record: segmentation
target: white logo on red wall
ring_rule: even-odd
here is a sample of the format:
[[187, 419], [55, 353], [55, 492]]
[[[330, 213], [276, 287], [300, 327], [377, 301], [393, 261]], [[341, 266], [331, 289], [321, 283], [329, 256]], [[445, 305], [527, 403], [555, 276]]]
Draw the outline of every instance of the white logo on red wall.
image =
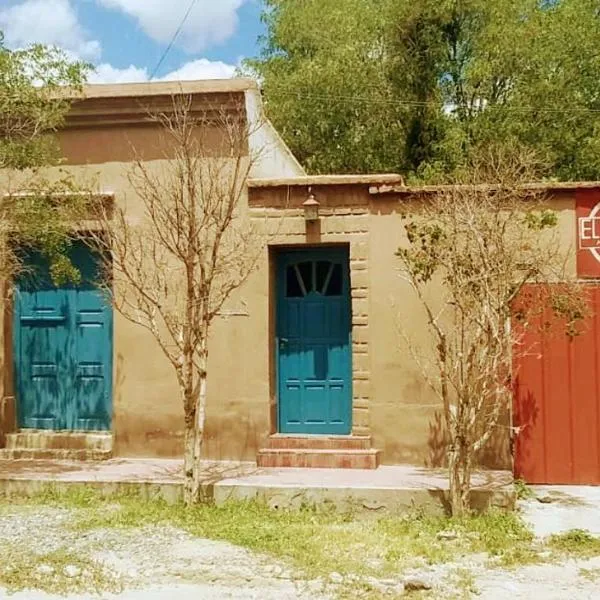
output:
[[600, 202], [593, 207], [588, 216], [584, 217], [579, 217], [578, 222], [578, 228], [579, 250], [588, 250], [599, 263], [600, 261]]

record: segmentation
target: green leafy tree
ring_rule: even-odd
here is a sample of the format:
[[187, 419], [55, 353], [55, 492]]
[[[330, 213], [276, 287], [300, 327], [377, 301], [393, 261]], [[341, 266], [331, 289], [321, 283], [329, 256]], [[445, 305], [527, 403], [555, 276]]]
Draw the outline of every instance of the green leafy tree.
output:
[[4, 46], [0, 31], [0, 183], [2, 234], [2, 252], [0, 258], [0, 269], [4, 277], [14, 275], [20, 268], [20, 250], [29, 248], [41, 252], [49, 260], [52, 277], [56, 284], [66, 280], [78, 280], [79, 274], [67, 258], [71, 240], [69, 230], [71, 218], [79, 211], [84, 198], [78, 191], [76, 183], [65, 172], [57, 171], [51, 179], [44, 175], [46, 167], [58, 167], [61, 162], [60, 148], [55, 133], [64, 122], [73, 96], [81, 90], [88, 68], [85, 64], [71, 61], [58, 49], [35, 45], [23, 50], [10, 50]]
[[447, 180], [464, 170], [470, 159], [492, 141], [535, 150], [549, 166], [547, 175], [561, 179], [591, 179], [600, 177], [600, 87], [600, 3], [596, 0], [346, 0], [266, 0], [264, 18], [267, 28], [260, 57], [246, 62], [246, 67], [262, 79], [268, 114], [305, 166], [313, 172], [398, 171], [431, 181]]

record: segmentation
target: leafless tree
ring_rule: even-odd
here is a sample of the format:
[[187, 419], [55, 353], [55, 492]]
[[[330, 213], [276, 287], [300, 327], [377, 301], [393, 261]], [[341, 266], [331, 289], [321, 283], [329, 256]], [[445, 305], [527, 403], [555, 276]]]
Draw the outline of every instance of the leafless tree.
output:
[[500, 421], [510, 408], [512, 395], [511, 376], [515, 352], [527, 352], [522, 343], [524, 329], [542, 310], [541, 302], [522, 302], [524, 287], [539, 283], [548, 304], [559, 322], [571, 325], [584, 315], [585, 305], [580, 288], [569, 281], [566, 265], [567, 252], [559, 239], [557, 214], [550, 209], [543, 186], [528, 185], [536, 175], [529, 156], [491, 150], [472, 165], [468, 178], [422, 196], [419, 207], [403, 215], [407, 242], [398, 252], [403, 277], [409, 282], [423, 307], [430, 335], [428, 348], [418, 348], [407, 339], [411, 351], [429, 384], [441, 402], [446, 430], [451, 509], [453, 514], [461, 515], [468, 511], [472, 472], [476, 458], [496, 431]]
[[176, 96], [170, 110], [151, 116], [164, 134], [163, 144], [168, 155], [158, 166], [140, 159], [134, 162], [129, 172], [129, 181], [134, 193], [131, 200], [139, 205], [127, 208], [121, 203], [96, 208], [95, 227], [83, 229], [104, 258], [109, 292], [116, 310], [127, 319], [150, 332], [175, 371], [184, 411], [185, 425], [185, 500], [187, 504], [197, 501], [200, 489], [200, 464], [206, 415], [208, 340], [210, 326], [232, 292], [242, 285], [254, 268], [264, 247], [264, 241], [249, 217], [246, 202], [246, 182], [256, 157], [249, 153], [250, 127], [241, 113], [217, 107], [199, 109], [190, 97]]

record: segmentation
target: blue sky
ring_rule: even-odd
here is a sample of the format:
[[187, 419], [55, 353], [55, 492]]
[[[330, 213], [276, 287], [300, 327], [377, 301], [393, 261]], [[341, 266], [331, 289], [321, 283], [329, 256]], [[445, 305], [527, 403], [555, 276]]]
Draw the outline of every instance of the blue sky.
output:
[[[70, 55], [93, 63], [98, 69], [90, 78], [94, 82], [146, 81], [153, 71], [191, 4], [191, 0], [0, 0], [0, 30], [4, 31], [6, 45], [17, 48], [36, 42], [60, 46]], [[257, 38], [264, 31], [260, 20], [261, 0], [196, 0], [176, 42], [156, 75], [157, 79], [194, 79], [230, 77], [240, 59], [257, 54]]]

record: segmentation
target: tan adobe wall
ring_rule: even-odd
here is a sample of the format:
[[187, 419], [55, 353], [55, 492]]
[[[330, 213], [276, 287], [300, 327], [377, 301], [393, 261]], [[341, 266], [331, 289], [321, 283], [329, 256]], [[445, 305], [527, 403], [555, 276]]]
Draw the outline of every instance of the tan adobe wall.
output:
[[[424, 313], [410, 286], [400, 276], [395, 251], [406, 241], [399, 210], [400, 205], [412, 205], [418, 210], [419, 197], [402, 194], [371, 195], [367, 184], [312, 186], [312, 191], [320, 203], [320, 221], [315, 225], [305, 224], [301, 207], [308, 194], [308, 186], [251, 189], [250, 200], [254, 218], [265, 218], [277, 235], [271, 242], [274, 246], [283, 245], [346, 243], [350, 245], [353, 319], [353, 405], [354, 433], [373, 434], [375, 446], [384, 450], [383, 461], [388, 464], [403, 463], [440, 465], [444, 457], [440, 404], [425, 382], [421, 372], [408, 351], [403, 333], [424, 351], [429, 347]], [[573, 192], [556, 193], [549, 205], [559, 214], [559, 231], [565, 247], [574, 250], [575, 224]], [[484, 458], [488, 466], [509, 467], [509, 429], [504, 428]], [[574, 252], [570, 252], [569, 271], [575, 273]], [[429, 291], [434, 296], [440, 292], [433, 288]], [[261, 288], [266, 289], [268, 284], [264, 279]]]
[[[343, 243], [349, 247], [352, 297], [353, 433], [373, 435], [375, 446], [384, 450], [384, 463], [437, 464], [440, 455], [439, 404], [426, 386], [398, 331], [402, 326], [410, 337], [426, 347], [427, 337], [424, 316], [409, 286], [399, 278], [395, 250], [405, 241], [398, 205], [416, 202], [415, 197], [399, 194], [370, 195], [369, 182], [311, 186], [321, 206], [319, 222], [307, 225], [301, 206], [308, 194], [308, 185], [249, 189], [250, 218], [269, 235], [257, 269], [230, 300], [212, 329], [210, 343], [206, 453], [207, 458], [253, 460], [266, 437], [275, 430], [275, 395], [273, 355], [274, 323], [273, 256], [278, 247]], [[115, 313], [114, 326], [114, 381], [113, 398], [115, 450], [119, 456], [177, 456], [182, 452], [183, 426], [182, 408], [173, 371], [151, 335]], [[158, 132], [147, 125], [81, 126], [68, 130], [60, 136], [68, 159], [68, 169], [84, 179], [96, 181], [97, 190], [112, 191], [133, 220], [139, 215], [141, 206], [127, 179], [132, 147], [141, 148], [151, 170], [159, 173], [165, 164]], [[575, 248], [575, 223], [573, 191], [563, 191], [550, 204], [559, 212], [561, 236], [565, 247]], [[506, 459], [507, 435], [495, 454]], [[3, 361], [5, 372], [10, 374], [10, 360]], [[574, 271], [574, 257], [569, 266]]]

